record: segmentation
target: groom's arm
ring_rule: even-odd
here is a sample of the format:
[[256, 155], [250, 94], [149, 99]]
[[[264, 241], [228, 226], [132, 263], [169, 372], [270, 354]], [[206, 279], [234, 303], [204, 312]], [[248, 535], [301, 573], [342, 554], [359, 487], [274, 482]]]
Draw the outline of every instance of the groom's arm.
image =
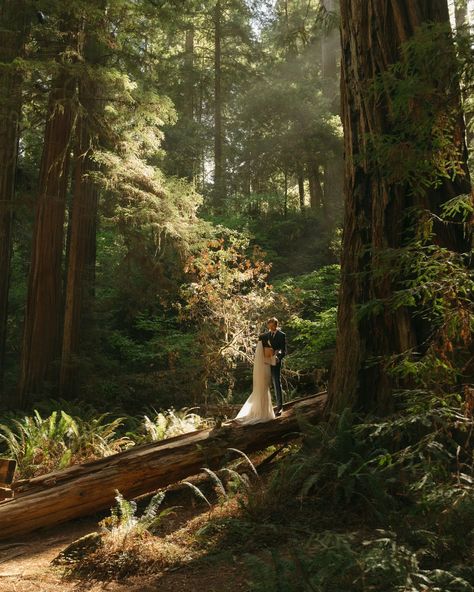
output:
[[286, 334], [282, 333], [281, 346], [277, 352], [277, 357], [280, 361], [284, 358], [287, 353], [287, 347]]

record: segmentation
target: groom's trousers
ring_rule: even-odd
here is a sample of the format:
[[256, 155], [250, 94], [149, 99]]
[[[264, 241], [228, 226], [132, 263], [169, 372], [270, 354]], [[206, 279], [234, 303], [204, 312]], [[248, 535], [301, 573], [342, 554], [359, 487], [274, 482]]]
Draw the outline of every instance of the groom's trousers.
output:
[[283, 402], [282, 397], [281, 374], [281, 363], [271, 366], [271, 373], [274, 391], [276, 399], [277, 407], [279, 410], [282, 406]]

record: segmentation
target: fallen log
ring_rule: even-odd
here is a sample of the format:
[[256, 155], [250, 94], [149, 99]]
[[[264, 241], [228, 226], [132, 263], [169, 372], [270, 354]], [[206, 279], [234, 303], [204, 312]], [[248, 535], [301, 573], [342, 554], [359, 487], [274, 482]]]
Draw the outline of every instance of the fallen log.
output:
[[286, 403], [282, 416], [269, 422], [246, 426], [236, 424], [226, 425], [217, 428], [200, 430], [158, 442], [134, 447], [124, 452], [28, 480], [13, 483], [14, 498], [0, 502], [0, 539], [27, 533], [45, 526], [50, 526], [106, 509], [113, 505], [116, 489], [127, 499], [149, 493], [198, 473], [202, 467], [217, 468], [230, 461], [229, 448], [235, 448], [247, 453], [260, 450], [271, 444], [293, 439], [299, 435], [301, 421], [313, 421], [322, 418], [326, 397], [325, 393]]

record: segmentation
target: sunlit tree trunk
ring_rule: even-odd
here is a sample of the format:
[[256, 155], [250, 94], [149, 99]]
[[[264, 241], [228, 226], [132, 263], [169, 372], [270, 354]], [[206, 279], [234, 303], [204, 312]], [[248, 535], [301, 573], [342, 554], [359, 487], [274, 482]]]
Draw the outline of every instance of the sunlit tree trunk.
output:
[[[191, 24], [185, 34], [185, 40], [184, 73], [185, 77], [184, 88], [184, 97], [183, 114], [189, 128], [193, 130], [193, 126], [195, 115], [195, 67], [194, 63], [195, 59], [194, 40], [195, 36], [194, 25]], [[185, 173], [185, 177], [190, 181], [194, 180], [197, 170], [197, 154], [194, 153], [194, 148], [191, 142], [191, 146], [188, 150], [190, 154], [186, 160]]]
[[225, 196], [225, 167], [223, 149], [223, 140], [224, 136], [223, 127], [223, 123], [222, 82], [222, 5], [221, 0], [217, 0], [214, 11], [214, 206], [217, 211], [222, 211], [223, 203]]
[[36, 208], [24, 327], [19, 388], [19, 403], [23, 405], [31, 394], [39, 392], [44, 381], [52, 376], [52, 365], [59, 355], [62, 302], [62, 277], [61, 270], [64, 236], [65, 209], [70, 153], [70, 140], [73, 127], [74, 113], [72, 102], [75, 86], [75, 82], [67, 72], [63, 72], [53, 82], [47, 114], [39, 179], [38, 199]]
[[[339, 298], [338, 329], [336, 352], [329, 388], [329, 409], [340, 412], [346, 406], [365, 411], [388, 412], [392, 406], [393, 380], [384, 369], [383, 358], [414, 348], [418, 351], [427, 336], [414, 313], [403, 308], [393, 311], [386, 307], [378, 314], [358, 316], [358, 308], [375, 299], [384, 300], [392, 295], [395, 288], [388, 270], [381, 270], [381, 255], [386, 249], [403, 247], [402, 239], [407, 230], [406, 216], [407, 209], [417, 205], [439, 214], [439, 205], [457, 195], [470, 192], [468, 173], [443, 180], [439, 187], [426, 189], [416, 200], [407, 187], [395, 182], [368, 159], [365, 150], [368, 135], [375, 137], [390, 133], [395, 122], [386, 116], [390, 111], [390, 96], [368, 92], [368, 82], [401, 58], [400, 45], [410, 39], [422, 22], [449, 23], [446, 0], [413, 0], [409, 3], [399, 0], [383, 4], [377, 0], [341, 0], [342, 79], [341, 84], [345, 150], [345, 211], [341, 289]], [[460, 158], [465, 164], [466, 154], [458, 83], [454, 76], [444, 80], [434, 80], [445, 89], [446, 107], [453, 108], [458, 113], [453, 136]], [[435, 226], [435, 241], [441, 245], [462, 252], [470, 250], [470, 239], [464, 235], [461, 225]], [[451, 49], [448, 38], [440, 50], [444, 56]], [[427, 109], [424, 101], [418, 108]]]
[[303, 173], [300, 169], [298, 172], [298, 185], [299, 203], [301, 212], [305, 211], [305, 196], [304, 181], [304, 177]]
[[[326, 31], [321, 40], [321, 70], [323, 82], [323, 91], [334, 113], [339, 114], [340, 110], [340, 103], [338, 99], [338, 94], [340, 68], [339, 64], [341, 51], [339, 31], [335, 26]], [[324, 204], [325, 217], [334, 219], [342, 207], [343, 197], [343, 170], [342, 147], [340, 152], [336, 151], [322, 163], [324, 167]], [[339, 2], [335, 0], [323, 0], [324, 9], [334, 18], [339, 13]]]
[[456, 29], [460, 29], [468, 23], [468, 4], [467, 0], [456, 0], [454, 4], [455, 16], [455, 21]]
[[80, 338], [83, 331], [85, 314], [91, 310], [95, 273], [96, 249], [96, 237], [98, 194], [97, 188], [90, 176], [94, 169], [94, 165], [91, 159], [92, 141], [85, 115], [78, 123], [76, 135], [77, 139], [74, 162], [73, 194], [70, 215], [70, 230], [65, 297], [64, 326], [63, 330], [60, 377], [60, 395], [69, 399], [74, 394], [79, 383], [77, 375], [77, 358], [79, 354]]
[[[12, 228], [14, 197], [15, 174], [17, 162], [19, 131], [19, 124], [21, 109], [21, 76], [16, 69], [9, 69], [7, 65], [0, 72], [0, 392], [2, 391], [5, 357], [9, 286], [10, 282], [10, 271], [12, 244]], [[3, 0], [0, 4], [0, 63], [9, 64], [21, 54], [25, 36], [26, 23], [24, 2], [20, 0]]]
[[315, 211], [319, 210], [322, 206], [324, 197], [321, 182], [321, 177], [320, 173], [319, 168], [316, 162], [312, 161], [313, 162], [308, 163], [307, 169], [307, 173], [309, 184], [310, 201], [310, 205], [311, 209]]

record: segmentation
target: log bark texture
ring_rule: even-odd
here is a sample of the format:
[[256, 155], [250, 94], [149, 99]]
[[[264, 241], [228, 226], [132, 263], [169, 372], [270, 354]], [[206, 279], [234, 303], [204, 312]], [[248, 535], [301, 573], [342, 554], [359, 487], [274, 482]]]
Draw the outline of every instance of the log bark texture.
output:
[[14, 498], [0, 503], [0, 539], [31, 532], [41, 527], [53, 525], [109, 508], [113, 505], [116, 489], [128, 499], [151, 492], [198, 473], [202, 467], [218, 468], [236, 457], [228, 449], [232, 447], [247, 453], [260, 450], [271, 444], [299, 437], [301, 422], [319, 420], [322, 416], [326, 398], [324, 393], [286, 404], [281, 418], [264, 423], [246, 426], [228, 425], [213, 429], [206, 429], [150, 444], [134, 447], [122, 453], [29, 480], [13, 483]]

